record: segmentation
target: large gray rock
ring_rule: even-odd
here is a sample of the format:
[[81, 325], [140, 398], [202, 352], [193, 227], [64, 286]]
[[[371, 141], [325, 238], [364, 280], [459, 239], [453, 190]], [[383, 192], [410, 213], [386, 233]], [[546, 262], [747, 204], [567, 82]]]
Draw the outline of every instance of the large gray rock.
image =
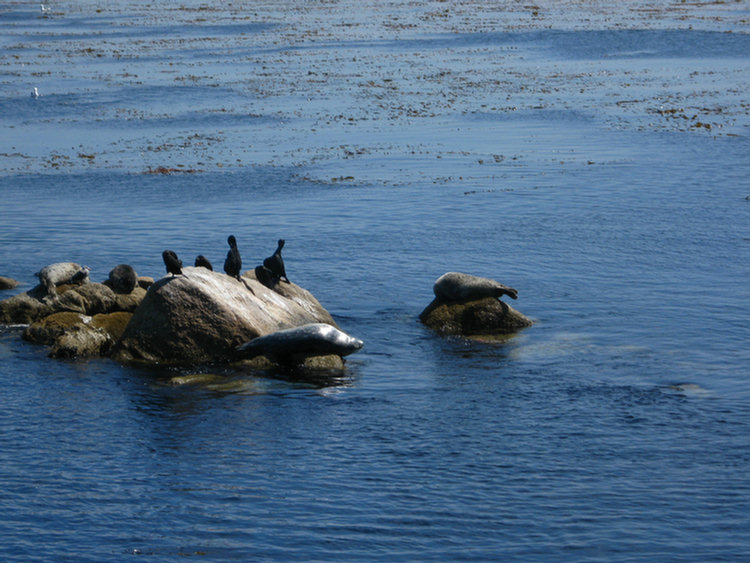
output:
[[266, 287], [250, 276], [240, 280], [203, 268], [183, 267], [184, 275], [168, 276], [154, 283], [133, 315], [122, 337], [115, 345], [112, 356], [117, 361], [156, 364], [187, 364], [214, 361], [227, 361], [236, 359], [236, 347], [254, 338], [280, 330], [305, 324], [322, 322], [336, 326], [331, 316], [310, 293], [294, 284], [284, 284], [284, 295]]

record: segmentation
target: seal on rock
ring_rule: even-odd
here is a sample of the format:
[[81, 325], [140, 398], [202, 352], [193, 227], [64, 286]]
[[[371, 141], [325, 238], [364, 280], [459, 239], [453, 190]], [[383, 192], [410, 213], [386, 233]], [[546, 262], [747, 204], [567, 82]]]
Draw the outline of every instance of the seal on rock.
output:
[[336, 355], [343, 356], [351, 354], [363, 348], [363, 341], [348, 335], [342, 331], [328, 324], [322, 323], [311, 323], [275, 332], [259, 337], [239, 346], [237, 350], [242, 357], [249, 358], [261, 355], [278, 360], [282, 360], [297, 355], [311, 356], [328, 355]]
[[172, 276], [178, 275], [182, 274], [182, 262], [177, 256], [175, 252], [170, 250], [163, 250], [162, 257], [168, 273], [172, 274]]
[[239, 250], [238, 250], [236, 238], [232, 234], [227, 239], [230, 249], [227, 254], [224, 265], [224, 270], [226, 274], [239, 280], [240, 280], [240, 273], [242, 266], [242, 262]]
[[66, 284], [80, 284], [87, 283], [90, 270], [88, 267], [84, 267], [72, 262], [62, 262], [47, 265], [34, 275], [38, 277], [41, 285], [45, 288], [47, 293], [52, 295], [56, 295], [56, 286]]
[[490, 297], [500, 298], [504, 295], [508, 295], [513, 299], [517, 299], [518, 291], [489, 278], [485, 278], [457, 272], [448, 272], [437, 279], [433, 287], [433, 291], [439, 300], [448, 301], [462, 301], [475, 300]]
[[194, 262], [195, 267], [203, 267], [209, 270], [213, 271], [213, 269], [212, 265], [208, 259], [204, 256], [202, 255], [198, 255], [195, 260], [195, 264]]
[[0, 290], [12, 289], [18, 286], [19, 282], [11, 278], [3, 276], [0, 276]]
[[134, 290], [138, 282], [138, 278], [134, 269], [129, 264], [119, 264], [112, 269], [109, 273], [109, 283], [114, 292], [120, 294], [129, 294]]

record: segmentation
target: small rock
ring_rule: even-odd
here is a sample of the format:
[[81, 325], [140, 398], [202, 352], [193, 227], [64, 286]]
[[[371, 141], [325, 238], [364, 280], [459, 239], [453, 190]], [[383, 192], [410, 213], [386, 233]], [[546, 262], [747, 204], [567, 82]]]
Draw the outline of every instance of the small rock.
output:
[[72, 327], [61, 335], [53, 344], [49, 354], [51, 357], [60, 358], [76, 358], [101, 356], [111, 343], [109, 336], [102, 330], [86, 324], [79, 324]]
[[68, 330], [74, 326], [80, 324], [84, 324], [92, 319], [80, 313], [74, 312], [58, 312], [50, 315], [42, 319], [32, 322], [24, 331], [21, 337], [26, 340], [38, 344], [47, 345], [51, 345]]
[[436, 299], [420, 314], [420, 320], [427, 326], [444, 335], [464, 335], [462, 336], [508, 334], [531, 325], [532, 321], [527, 317], [507, 304], [495, 298], [488, 297], [483, 299], [461, 302], [442, 302]]
[[118, 311], [134, 312], [144, 298], [147, 293], [147, 291], [141, 287], [135, 287], [132, 292], [125, 294], [115, 294], [116, 308]]
[[154, 284], [155, 282], [154, 278], [145, 276], [139, 276], [137, 280], [138, 284], [138, 286], [142, 288], [147, 290], [150, 286]]
[[45, 298], [47, 292], [38, 286], [30, 291], [16, 295], [4, 300], [0, 301], [0, 324], [27, 324], [56, 312], [56, 310], [51, 301]]

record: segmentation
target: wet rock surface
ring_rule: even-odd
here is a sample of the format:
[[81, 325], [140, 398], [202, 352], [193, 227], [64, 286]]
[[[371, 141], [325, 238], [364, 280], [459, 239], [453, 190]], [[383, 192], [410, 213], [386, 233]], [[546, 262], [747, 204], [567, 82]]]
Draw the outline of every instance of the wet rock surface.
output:
[[480, 336], [505, 335], [513, 333], [532, 324], [530, 319], [507, 304], [495, 298], [490, 297], [476, 300], [453, 302], [445, 302], [435, 299], [420, 315], [420, 319], [425, 325], [443, 335]]

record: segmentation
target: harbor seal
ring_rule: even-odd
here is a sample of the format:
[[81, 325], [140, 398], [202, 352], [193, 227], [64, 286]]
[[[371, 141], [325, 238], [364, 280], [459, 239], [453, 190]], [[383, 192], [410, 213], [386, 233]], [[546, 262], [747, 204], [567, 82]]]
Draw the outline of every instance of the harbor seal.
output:
[[448, 272], [437, 279], [433, 288], [435, 295], [439, 300], [450, 301], [465, 301], [493, 297], [499, 298], [507, 294], [513, 299], [517, 299], [518, 294], [516, 290], [489, 278], [485, 278], [457, 272]]
[[311, 323], [288, 329], [282, 330], [259, 337], [239, 346], [237, 350], [242, 357], [249, 358], [262, 355], [277, 360], [283, 360], [296, 355], [310, 356], [333, 355], [345, 356], [360, 350], [364, 344], [362, 340], [350, 336], [329, 324], [321, 323]]
[[125, 264], [119, 264], [112, 269], [109, 273], [109, 282], [111, 287], [115, 293], [124, 294], [130, 294], [136, 286], [138, 281], [137, 275], [132, 266]]
[[8, 277], [0, 276], [0, 290], [12, 289], [18, 286], [19, 282], [13, 279]]
[[182, 262], [177, 256], [175, 252], [170, 250], [163, 250], [162, 256], [167, 272], [173, 276], [182, 274]]
[[41, 284], [45, 289], [47, 294], [56, 295], [56, 287], [65, 284], [80, 284], [87, 283], [90, 268], [71, 262], [60, 262], [46, 266], [34, 274], [39, 278]]
[[226, 274], [239, 280], [241, 280], [240, 275], [242, 264], [241, 256], [237, 246], [236, 238], [231, 234], [227, 239], [230, 249], [227, 254], [224, 265], [224, 270]]

